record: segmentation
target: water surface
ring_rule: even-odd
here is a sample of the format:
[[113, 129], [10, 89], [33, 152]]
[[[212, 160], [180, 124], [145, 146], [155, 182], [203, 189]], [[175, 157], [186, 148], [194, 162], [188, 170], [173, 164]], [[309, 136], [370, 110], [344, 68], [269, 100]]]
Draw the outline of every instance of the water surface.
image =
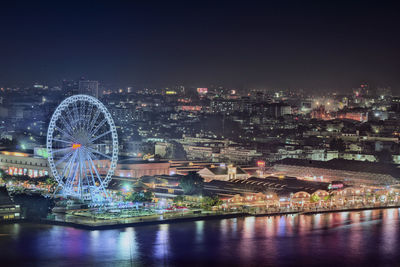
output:
[[0, 225], [0, 258], [2, 265], [51, 266], [155, 266], [165, 265], [172, 266], [180, 265], [203, 266], [208, 265], [257, 266], [400, 266], [400, 217], [399, 209], [333, 213], [310, 215], [295, 215], [271, 217], [252, 217], [202, 221], [135, 227], [115, 230], [93, 231], [81, 230], [68, 227], [27, 224]]

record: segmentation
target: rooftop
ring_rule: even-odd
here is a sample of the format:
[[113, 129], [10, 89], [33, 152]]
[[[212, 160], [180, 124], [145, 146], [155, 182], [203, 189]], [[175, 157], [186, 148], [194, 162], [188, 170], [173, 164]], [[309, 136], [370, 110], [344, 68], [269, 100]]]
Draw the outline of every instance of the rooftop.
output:
[[[227, 175], [228, 173], [228, 167], [208, 167], [208, 169], [216, 175]], [[240, 167], [236, 167], [236, 174], [246, 174], [246, 172], [242, 169]]]
[[397, 178], [400, 178], [400, 170], [397, 165], [393, 164], [376, 163], [372, 162], [362, 161], [349, 160], [337, 159], [333, 159], [329, 161], [317, 161], [313, 160], [295, 159], [287, 158], [274, 163], [277, 164], [292, 165], [299, 166], [317, 168], [340, 170], [359, 172], [363, 172], [381, 174], [385, 174], [390, 175]]

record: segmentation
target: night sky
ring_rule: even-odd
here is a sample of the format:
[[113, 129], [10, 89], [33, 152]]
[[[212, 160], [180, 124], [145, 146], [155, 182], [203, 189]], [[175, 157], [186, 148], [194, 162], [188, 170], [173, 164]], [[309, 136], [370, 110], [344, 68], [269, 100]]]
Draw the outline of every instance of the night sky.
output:
[[400, 94], [400, 23], [399, 7], [384, 1], [263, 1], [250, 2], [218, 1], [218, 3], [203, 1], [170, 2], [138, 1], [53, 1], [20, 1], [0, 6], [0, 85], [12, 85], [37, 81], [55, 83], [63, 79], [75, 79], [82, 76], [117, 86], [147, 86], [154, 87], [181, 84], [188, 86], [200, 86], [221, 85], [242, 88], [260, 87], [273, 88], [338, 89], [344, 91], [356, 86], [364, 80], [380, 86], [389, 86]]

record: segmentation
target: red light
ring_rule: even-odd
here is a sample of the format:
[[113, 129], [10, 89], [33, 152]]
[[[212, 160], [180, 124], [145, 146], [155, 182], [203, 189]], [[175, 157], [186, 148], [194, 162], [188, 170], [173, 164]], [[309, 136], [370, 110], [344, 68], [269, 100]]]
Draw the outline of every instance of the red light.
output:
[[73, 144], [72, 147], [73, 149], [77, 149], [77, 148], [81, 147], [81, 144]]

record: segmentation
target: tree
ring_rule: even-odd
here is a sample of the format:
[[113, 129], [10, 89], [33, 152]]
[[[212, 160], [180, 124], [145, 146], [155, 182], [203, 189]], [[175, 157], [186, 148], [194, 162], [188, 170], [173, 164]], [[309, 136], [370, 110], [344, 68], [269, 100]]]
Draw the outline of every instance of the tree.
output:
[[202, 207], [205, 209], [209, 209], [214, 206], [218, 206], [222, 204], [223, 203], [222, 200], [219, 199], [219, 197], [215, 196], [212, 197], [206, 196], [202, 198]]
[[153, 198], [153, 193], [150, 191], [141, 191], [139, 192], [134, 192], [125, 198], [126, 201], [137, 202], [151, 202]]
[[312, 203], [317, 202], [321, 199], [320, 198], [318, 195], [312, 195], [310, 198], [310, 202], [314, 202]]
[[184, 201], [185, 200], [185, 196], [181, 195], [177, 196], [173, 199], [174, 204], [175, 203], [179, 203]]
[[180, 183], [179, 186], [183, 189], [184, 193], [184, 194], [189, 195], [199, 194], [202, 192], [204, 180], [200, 175], [195, 172], [190, 172], [188, 175], [184, 176], [180, 179]]

